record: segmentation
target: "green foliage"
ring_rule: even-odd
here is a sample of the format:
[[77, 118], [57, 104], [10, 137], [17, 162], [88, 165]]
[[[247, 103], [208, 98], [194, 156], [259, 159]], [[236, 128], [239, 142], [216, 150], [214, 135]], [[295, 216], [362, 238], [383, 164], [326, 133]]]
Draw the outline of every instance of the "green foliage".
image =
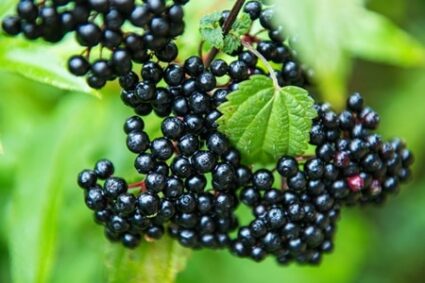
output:
[[[425, 65], [425, 48], [404, 31], [398, 27], [387, 18], [377, 13], [370, 11], [364, 11], [358, 17], [362, 19], [358, 24], [349, 26], [353, 29], [350, 34], [354, 35], [347, 37], [347, 48], [352, 54], [361, 58], [373, 61], [408, 67], [421, 66]], [[359, 33], [360, 36], [353, 36]]]
[[203, 17], [200, 22], [200, 32], [203, 40], [207, 42], [213, 46], [219, 49], [223, 48], [224, 42], [223, 34], [222, 29], [219, 22], [221, 18], [221, 14], [220, 12], [216, 12], [211, 14]]
[[2, 0], [0, 3], [0, 17], [2, 18], [7, 15], [8, 12], [11, 11], [16, 3], [16, 1], [14, 0]]
[[313, 107], [314, 101], [308, 94], [306, 90], [296, 87], [285, 87], [281, 89], [276, 89], [271, 79], [261, 76], [254, 76], [249, 80], [241, 83], [238, 90], [228, 95], [228, 101], [220, 106], [219, 110], [223, 115], [218, 121], [220, 130], [225, 133], [242, 153], [247, 162], [273, 163], [281, 156], [286, 154], [295, 155], [303, 153], [308, 147], [309, 132], [312, 124], [312, 119], [317, 115]]
[[234, 23], [230, 31], [224, 37], [222, 28], [220, 24], [221, 14], [220, 12], [216, 12], [203, 17], [200, 23], [200, 32], [203, 40], [212, 46], [223, 51], [224, 52], [230, 54], [241, 46], [240, 37], [248, 32], [251, 26], [252, 22], [248, 14], [242, 13]]
[[[41, 41], [28, 41], [22, 38], [9, 37], [0, 32], [0, 70], [12, 72], [33, 80], [57, 87], [61, 89], [87, 93], [98, 96], [98, 92], [88, 87], [84, 78], [78, 78], [69, 73], [66, 67], [67, 60], [71, 55], [81, 53], [81, 48], [76, 45], [72, 40], [66, 40], [60, 44], [50, 45]], [[16, 0], [2, 0], [0, 4], [0, 19], [3, 19], [9, 13], [13, 13], [13, 9], [16, 4]]]
[[232, 26], [232, 28], [226, 36], [225, 35], [224, 41], [223, 52], [230, 54], [236, 50], [241, 46], [240, 37], [245, 34], [249, 31], [252, 24], [252, 21], [247, 13], [242, 13]]
[[[175, 275], [185, 264], [188, 253], [174, 241], [166, 240], [155, 243], [144, 243], [138, 251], [137, 262], [133, 260], [136, 254], [120, 246], [113, 247], [104, 240], [102, 229], [93, 223], [92, 216], [83, 203], [83, 191], [76, 186], [76, 173], [86, 166], [91, 167], [97, 158], [108, 156], [116, 163], [117, 174], [131, 178], [138, 176], [132, 166], [134, 156], [127, 151], [124, 144], [125, 139], [124, 135], [110, 135], [111, 131], [120, 133], [123, 121], [130, 113], [124, 106], [116, 102], [117, 95], [105, 94], [105, 99], [99, 100], [73, 94], [62, 100], [50, 115], [51, 119], [41, 121], [35, 109], [40, 102], [37, 91], [33, 93], [26, 91], [22, 94], [9, 96], [0, 102], [1, 117], [3, 121], [14, 121], [5, 144], [11, 150], [0, 164], [0, 180], [12, 177], [15, 183], [8, 217], [7, 236], [10, 253], [13, 282], [61, 282], [105, 282], [105, 278], [116, 278], [117, 268], [102, 268], [104, 260], [109, 264], [113, 258], [115, 264], [128, 265], [127, 272], [121, 273], [119, 278], [110, 282], [172, 282]], [[149, 117], [146, 121], [146, 130], [154, 137], [160, 130], [158, 120]], [[14, 151], [18, 155], [17, 163], [12, 162], [8, 165], [15, 168], [16, 174], [10, 176], [7, 163]], [[104, 256], [104, 248], [113, 250], [120, 256], [114, 258], [111, 253]], [[17, 108], [26, 110], [22, 116], [13, 118]], [[144, 280], [132, 281], [135, 271]], [[20, 132], [21, 124], [23, 128], [30, 126], [31, 131]], [[133, 273], [128, 272], [130, 266], [134, 266]], [[54, 94], [53, 90], [48, 90], [48, 95]], [[44, 115], [50, 112], [44, 109]], [[0, 129], [5, 129], [0, 122]]]
[[190, 254], [190, 250], [182, 247], [179, 243], [169, 238], [164, 238], [162, 240], [147, 244], [134, 251], [130, 251], [126, 250], [121, 247], [114, 247], [110, 252], [108, 258], [107, 265], [110, 269], [109, 283], [116, 283], [125, 282], [132, 283], [154, 283], [158, 282], [165, 283], [171, 283], [175, 281], [177, 273], [184, 269], [186, 264], [186, 257]]
[[61, 89], [86, 93], [99, 96], [99, 93], [88, 86], [84, 78], [76, 77], [67, 71], [66, 67], [67, 59], [73, 54], [77, 54], [82, 51], [73, 43], [67, 40], [57, 45], [50, 45], [40, 42], [29, 42], [21, 38], [10, 38], [0, 34], [0, 70], [4, 70], [16, 73], [30, 79], [54, 86]]
[[351, 60], [355, 56], [371, 60], [405, 66], [417, 65], [423, 66], [425, 62], [425, 51], [422, 45], [402, 31], [387, 19], [366, 9], [363, 2], [358, 0], [341, 1], [335, 0], [320, 0], [316, 1], [302, 0], [298, 1], [284, 0], [274, 0], [277, 12], [276, 20], [283, 24], [290, 34], [296, 35], [299, 44], [297, 46], [305, 63], [314, 69], [317, 81], [326, 99], [339, 108], [343, 105], [346, 88], [347, 78], [350, 72]]
[[[60, 228], [56, 225], [62, 200], [64, 176], [67, 172], [69, 162], [62, 161], [75, 159], [75, 153], [80, 145], [72, 137], [79, 136], [82, 141], [88, 138], [89, 134], [81, 134], [81, 126], [88, 120], [92, 114], [98, 114], [91, 104], [81, 105], [77, 103], [66, 104], [64, 109], [59, 108], [56, 116], [52, 119], [52, 123], [40, 128], [24, 151], [22, 156], [31, 156], [31, 159], [19, 163], [17, 170], [17, 180], [16, 189], [13, 194], [10, 217], [9, 240], [12, 262], [12, 275], [15, 282], [45, 282], [49, 279], [57, 245], [57, 237]], [[35, 149], [34, 145], [42, 145]], [[50, 174], [43, 174], [44, 170]]]

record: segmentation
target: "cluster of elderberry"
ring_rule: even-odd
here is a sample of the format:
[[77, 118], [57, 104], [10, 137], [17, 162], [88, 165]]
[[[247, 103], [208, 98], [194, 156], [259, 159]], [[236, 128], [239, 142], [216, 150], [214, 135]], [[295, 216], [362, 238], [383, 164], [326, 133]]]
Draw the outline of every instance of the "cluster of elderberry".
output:
[[[269, 75], [260, 65], [258, 57], [251, 51], [242, 46], [233, 53], [230, 62], [220, 59], [214, 59], [207, 67], [200, 56], [192, 56], [185, 60], [182, 65], [175, 63], [161, 64], [152, 60], [144, 63], [141, 72], [141, 82], [135, 71], [121, 77], [119, 81], [123, 90], [121, 97], [124, 103], [134, 109], [136, 113], [143, 116], [153, 111], [161, 117], [166, 117], [172, 113], [177, 116], [185, 117], [199, 124], [193, 114], [203, 118], [207, 127], [201, 130], [206, 131], [208, 127], [216, 127], [215, 122], [221, 115], [217, 110], [217, 106], [226, 101], [226, 96], [231, 92], [237, 89], [240, 82], [247, 80], [253, 75]], [[308, 86], [309, 82], [305, 71], [301, 68], [289, 46], [283, 42], [281, 27], [275, 28], [272, 23], [273, 9], [262, 9], [262, 4], [257, 1], [248, 1], [244, 8], [244, 12], [248, 14], [255, 24], [257, 20], [267, 33], [266, 39], [246, 34], [242, 39], [247, 42], [268, 60], [281, 65], [280, 69], [274, 71], [280, 85], [284, 86], [289, 85]], [[225, 21], [228, 16], [228, 11], [223, 11], [221, 21]], [[227, 83], [223, 85], [218, 85], [218, 79], [227, 79]], [[161, 81], [165, 82], [167, 87], [157, 85]]]
[[[86, 190], [86, 203], [89, 208], [95, 210], [95, 220], [105, 226], [106, 234], [111, 241], [121, 240], [124, 245], [131, 248], [137, 246], [142, 235], [155, 240], [163, 236], [164, 224], [168, 224], [170, 235], [177, 238], [182, 245], [194, 248], [208, 247], [213, 248], [225, 248], [230, 242], [229, 233], [239, 226], [235, 212], [238, 202], [235, 189], [249, 180], [250, 171], [239, 164], [239, 156], [237, 151], [231, 147], [225, 136], [217, 132], [211, 134], [207, 141], [207, 148], [203, 150], [199, 136], [184, 128], [184, 122], [176, 118], [169, 117], [164, 120], [162, 126], [164, 136], [150, 141], [148, 136], [144, 131], [144, 121], [138, 116], [132, 116], [125, 122], [124, 129], [127, 134], [127, 147], [137, 155], [134, 165], [137, 171], [143, 175], [143, 181], [129, 186], [123, 179], [112, 177], [113, 167], [111, 162], [102, 160], [97, 163], [94, 170], [85, 170], [80, 173], [78, 180], [80, 187]], [[212, 190], [207, 190], [207, 181], [206, 174], [210, 174], [212, 179]], [[95, 181], [106, 178], [102, 189]], [[129, 187], [136, 190], [134, 195], [128, 192]]]
[[[322, 172], [326, 177], [323, 184], [336, 198], [348, 203], [357, 203], [382, 202], [388, 194], [397, 192], [400, 183], [405, 182], [411, 175], [410, 167], [413, 162], [413, 154], [400, 139], [395, 139], [385, 142], [380, 135], [373, 132], [379, 125], [380, 117], [372, 108], [364, 106], [364, 102], [360, 94], [356, 93], [348, 98], [346, 110], [337, 115], [327, 104], [317, 105], [319, 116], [315, 121], [311, 133], [311, 143], [316, 146], [316, 159], [308, 165], [312, 171]], [[316, 187], [311, 191], [319, 191]]]
[[[284, 156], [278, 160], [274, 170], [260, 169], [252, 172], [249, 166], [241, 165], [241, 154], [218, 129], [215, 121], [222, 115], [216, 108], [225, 101], [228, 94], [238, 89], [238, 84], [254, 75], [271, 76], [258, 66], [258, 56], [241, 46], [233, 55], [229, 63], [221, 59], [214, 59], [208, 67], [199, 56], [192, 56], [181, 64], [169, 63], [165, 65], [150, 60], [142, 66], [140, 82], [137, 73], [131, 72], [120, 78], [121, 100], [138, 114], [129, 118], [124, 125], [129, 150], [137, 155], [134, 165], [143, 180], [135, 185], [135, 196], [129, 197], [125, 189], [114, 197], [111, 203], [101, 209], [108, 238], [121, 241], [128, 247], [136, 247], [142, 234], [154, 240], [162, 236], [166, 226], [170, 235], [188, 248], [228, 248], [234, 255], [260, 261], [269, 256], [274, 256], [279, 264], [287, 264], [293, 261], [304, 264], [319, 264], [323, 253], [333, 250], [333, 240], [341, 204], [370, 202], [383, 199], [387, 192], [394, 192], [398, 183], [408, 179], [412, 155], [400, 142], [382, 143], [378, 135], [369, 132], [377, 127], [379, 116], [368, 107], [363, 107], [361, 96], [355, 94], [348, 99], [348, 109], [337, 116], [327, 104], [315, 105], [319, 115], [313, 122], [310, 144], [317, 146], [316, 156], [307, 158]], [[275, 74], [282, 86], [295, 84], [305, 87], [308, 83], [305, 74], [280, 35], [280, 29], [271, 25], [272, 10], [264, 9], [258, 1], [249, 1], [243, 10], [269, 31], [267, 40], [248, 35], [243, 36], [266, 59], [283, 65]], [[152, 113], [163, 118], [161, 126], [163, 136], [151, 140], [145, 131], [143, 117]], [[253, 220], [246, 225], [240, 225], [236, 212], [240, 202], [251, 208]], [[124, 215], [116, 206], [120, 198], [132, 199], [131, 211]], [[226, 76], [228, 80], [225, 85], [218, 86], [218, 78]], [[276, 187], [275, 174], [281, 178], [281, 183]], [[223, 22], [228, 15], [227, 11], [222, 13]], [[80, 174], [81, 179], [87, 171]], [[106, 181], [104, 191], [108, 190]]]
[[[3, 30], [10, 35], [17, 35], [21, 33], [28, 39], [32, 40], [41, 38], [49, 42], [58, 42], [68, 33], [75, 32], [76, 39], [79, 44], [87, 48], [84, 55], [76, 55], [71, 57], [68, 62], [68, 67], [71, 73], [77, 76], [87, 76], [88, 84], [94, 88], [102, 88], [106, 82], [127, 74], [131, 71], [134, 63], [144, 63], [154, 56], [160, 61], [171, 62], [177, 57], [177, 49], [173, 39], [184, 32], [183, 7], [189, 0], [174, 0], [172, 4], [167, 5], [166, 0], [145, 0], [140, 2], [132, 0], [21, 0], [17, 6], [17, 15], [6, 17], [2, 23]], [[96, 46], [99, 46], [99, 57], [94, 54]]]
[[[31, 0], [20, 0], [17, 9], [17, 15], [4, 19], [3, 28], [8, 34], [16, 35], [22, 32], [28, 39], [43, 38], [54, 43], [70, 32], [75, 32], [79, 43], [91, 50], [96, 46], [111, 50], [110, 58], [92, 61], [86, 56], [73, 56], [69, 61], [69, 68], [73, 74], [81, 76], [88, 74], [89, 85], [96, 88], [117, 77], [122, 88], [121, 100], [136, 113], [124, 122], [127, 148], [135, 154], [134, 168], [139, 175], [138, 182], [131, 184], [114, 174], [114, 167], [111, 161], [105, 159], [98, 161], [93, 169], [82, 170], [78, 177], [78, 184], [84, 191], [86, 205], [93, 211], [96, 222], [104, 226], [106, 238], [133, 249], [140, 244], [142, 238], [159, 239], [167, 232], [184, 246], [196, 249], [202, 248], [227, 249], [237, 256], [260, 261], [269, 256], [274, 256], [279, 264], [294, 262], [305, 264], [319, 264], [323, 254], [333, 250], [333, 239], [342, 204], [381, 203], [389, 193], [396, 192], [400, 184], [409, 178], [413, 155], [399, 139], [384, 143], [380, 136], [373, 133], [379, 122], [378, 113], [363, 105], [363, 99], [356, 93], [347, 100], [347, 109], [336, 115], [327, 104], [315, 104], [319, 116], [314, 119], [309, 143], [317, 148], [314, 156], [282, 156], [272, 169], [256, 168], [242, 163], [241, 154], [218, 128], [216, 121], [221, 115], [217, 107], [227, 101], [227, 96], [238, 88], [238, 84], [254, 75], [274, 76], [280, 85], [310, 86], [308, 77], [282, 35], [282, 28], [272, 24], [273, 8], [264, 8], [260, 1], [248, 1], [242, 10], [264, 31], [242, 36], [243, 45], [231, 54], [229, 60], [217, 59], [204, 63], [202, 56], [191, 56], [180, 64], [175, 62], [179, 50], [172, 39], [183, 33], [184, 26], [182, 6], [189, 0], [175, 0], [169, 5], [163, 0], [146, 0], [137, 4], [135, 0], [56, 0], [35, 2]], [[145, 130], [144, 117], [152, 113], [163, 118], [161, 124], [162, 136], [152, 138]], [[243, 224], [238, 221], [237, 209], [242, 204], [251, 210], [253, 220]], [[272, 74], [262, 68], [258, 57], [279, 66]], [[142, 33], [124, 31], [125, 21], [142, 29]], [[139, 75], [133, 71], [133, 62], [144, 64]], [[223, 11], [221, 25], [229, 18], [229, 11]]]
[[303, 165], [300, 164], [296, 157], [284, 156], [279, 159], [275, 169], [281, 177], [281, 190], [271, 187], [275, 183], [272, 171], [264, 169], [257, 170], [252, 177], [252, 185], [244, 187], [240, 192], [240, 201], [251, 207], [255, 219], [247, 226], [240, 227], [236, 240], [232, 243], [231, 251], [238, 256], [251, 258], [258, 261], [269, 255], [273, 255], [279, 263], [285, 264], [293, 260], [299, 263], [315, 264], [319, 262], [323, 253], [331, 251], [333, 246], [332, 241], [341, 205], [348, 204], [352, 205], [357, 204], [380, 203], [390, 194], [397, 192], [400, 183], [406, 182], [410, 175], [410, 167], [413, 162], [413, 156], [400, 139], [394, 139], [388, 142], [383, 142], [380, 136], [371, 131], [377, 128], [379, 121], [379, 115], [369, 107], [364, 107], [362, 97], [356, 93], [347, 99], [347, 108], [338, 115], [330, 109], [329, 104], [315, 104], [319, 115], [314, 121], [310, 136], [310, 144], [316, 145], [316, 155], [311, 157], [302, 157]]
[[260, 169], [253, 174], [252, 184], [243, 188], [240, 192], [240, 201], [251, 208], [254, 218], [247, 226], [240, 227], [238, 234], [230, 249], [237, 256], [251, 258], [256, 261], [260, 261], [269, 255], [274, 256], [279, 264], [287, 264], [292, 261], [304, 264], [319, 264], [323, 253], [330, 252], [333, 247], [333, 237], [339, 213], [339, 206], [329, 194], [323, 194], [319, 196], [309, 194], [297, 176], [304, 173], [300, 171], [294, 158], [282, 157], [277, 164], [278, 173], [283, 177], [289, 174], [294, 177], [286, 184], [283, 178], [280, 187], [273, 188], [274, 179], [272, 171]]

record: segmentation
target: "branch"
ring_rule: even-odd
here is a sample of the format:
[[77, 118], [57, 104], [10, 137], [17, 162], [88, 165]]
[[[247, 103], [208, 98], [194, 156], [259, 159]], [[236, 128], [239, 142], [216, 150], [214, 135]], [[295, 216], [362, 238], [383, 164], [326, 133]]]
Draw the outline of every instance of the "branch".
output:
[[[233, 25], [236, 20], [238, 15], [241, 10], [245, 0], [237, 0], [231, 10], [222, 27], [223, 32], [223, 36], [226, 36], [230, 31]], [[205, 66], [208, 68], [214, 58], [215, 58], [219, 51], [220, 50], [214, 47], [209, 53], [205, 62]]]

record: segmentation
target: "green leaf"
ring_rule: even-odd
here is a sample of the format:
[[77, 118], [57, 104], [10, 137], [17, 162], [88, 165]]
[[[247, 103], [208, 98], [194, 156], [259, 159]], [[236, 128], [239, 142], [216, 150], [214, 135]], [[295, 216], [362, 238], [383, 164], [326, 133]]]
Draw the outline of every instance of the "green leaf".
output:
[[249, 31], [251, 27], [252, 21], [250, 17], [247, 13], [242, 13], [232, 26], [232, 28], [226, 36], [225, 35], [224, 41], [224, 45], [222, 51], [228, 54], [230, 54], [239, 48], [241, 44], [240, 39], [241, 36], [245, 34]]
[[185, 268], [187, 258], [190, 254], [190, 250], [181, 246], [178, 242], [167, 237], [163, 238], [165, 239], [149, 243], [145, 241], [138, 250], [130, 251], [120, 246], [116, 246], [112, 247], [108, 255], [107, 265], [110, 271], [109, 278], [109, 283], [119, 283], [123, 282], [132, 283], [171, 283], [175, 281], [177, 273]]
[[[21, 152], [20, 158], [29, 157], [19, 163], [17, 169], [14, 192], [11, 198], [11, 206], [9, 220], [8, 234], [12, 276], [15, 283], [39, 283], [46, 282], [50, 277], [56, 254], [58, 232], [60, 231], [57, 220], [62, 208], [67, 207], [61, 207], [65, 183], [70, 177], [74, 183], [76, 172], [67, 170], [73, 161], [82, 159], [75, 159], [76, 153], [82, 148], [82, 144], [76, 141], [90, 140], [91, 126], [95, 127], [96, 123], [90, 123], [85, 127], [81, 127], [94, 117], [102, 117], [102, 107], [93, 107], [93, 103], [82, 104], [80, 100], [75, 100], [76, 103], [66, 104], [57, 109], [53, 118], [40, 126], [32, 137], [24, 137], [32, 141], [27, 143], [26, 149]], [[103, 124], [103, 119], [99, 121], [95, 121]], [[71, 96], [76, 98], [80, 96]]]
[[202, 28], [201, 31], [201, 35], [203, 40], [204, 40], [213, 46], [219, 49], [223, 48], [223, 43], [224, 45], [222, 30], [220, 27], [213, 28], [207, 27], [209, 28]]
[[241, 44], [240, 40], [240, 36], [232, 31], [224, 37], [224, 42], [222, 51], [228, 54], [230, 54], [234, 51], [238, 49]]
[[236, 34], [243, 35], [248, 32], [249, 32], [250, 29], [252, 24], [252, 21], [250, 17], [247, 13], [242, 13], [235, 22], [232, 26], [232, 29]]
[[59, 44], [53, 46], [42, 42], [30, 42], [20, 38], [10, 38], [0, 34], [0, 69], [16, 73], [30, 79], [54, 86], [61, 89], [86, 93], [99, 96], [99, 93], [88, 86], [84, 78], [77, 77], [68, 72], [66, 65], [68, 57], [74, 54], [78, 54], [81, 50], [72, 42], [66, 40]]
[[0, 3], [0, 17], [2, 20], [5, 16], [9, 15], [8, 14], [13, 8], [17, 4], [15, 0], [2, 0]]
[[215, 12], [201, 18], [200, 25], [201, 28], [203, 28], [207, 26], [213, 26], [218, 25], [222, 15], [220, 12]]
[[220, 25], [220, 21], [222, 14], [218, 12], [205, 16], [201, 19], [200, 30], [201, 35], [203, 40], [210, 44], [216, 48], [221, 50], [224, 52], [229, 54], [236, 50], [241, 45], [240, 41], [240, 37], [249, 31], [252, 23], [252, 21], [247, 13], [242, 13], [238, 18], [233, 24], [231, 29], [227, 35], [223, 37], [223, 30]]
[[312, 119], [317, 115], [313, 107], [314, 102], [305, 89], [290, 86], [280, 89], [275, 88], [271, 79], [261, 76], [253, 76], [250, 80], [241, 83], [238, 90], [228, 95], [228, 101], [220, 106], [219, 110], [223, 115], [218, 121], [220, 130], [229, 136], [234, 145], [240, 150], [248, 163], [271, 163], [284, 154], [296, 155], [303, 153], [308, 147], [309, 133], [312, 123]]
[[[370, 11], [363, 11], [361, 16], [362, 20], [356, 25], [352, 26], [351, 36], [346, 37], [347, 43], [347, 49], [357, 56], [368, 60], [409, 67], [416, 66], [420, 66], [425, 64], [425, 49], [420, 43], [398, 27], [388, 19], [381, 15]], [[353, 36], [358, 33], [361, 36]]]
[[0, 139], [0, 155], [3, 155], [4, 153], [3, 145], [2, 144]]
[[316, 81], [325, 99], [330, 102], [337, 108], [341, 108], [344, 104], [347, 85], [347, 78], [351, 71], [352, 59], [356, 56], [374, 61], [390, 63], [403, 66], [418, 65], [424, 65], [424, 47], [397, 27], [387, 19], [369, 11], [364, 6], [366, 1], [356, 0], [341, 1], [337, 0], [319, 0], [315, 1], [305, 0], [294, 1], [290, 0], [272, 0], [276, 6], [276, 21], [282, 24], [289, 33], [297, 38], [296, 50], [298, 49], [303, 62], [314, 69]]
[[200, 32], [203, 40], [215, 47], [219, 49], [223, 48], [223, 33], [222, 29], [220, 25], [221, 14], [220, 12], [217, 12], [210, 14], [203, 17], [200, 22]]

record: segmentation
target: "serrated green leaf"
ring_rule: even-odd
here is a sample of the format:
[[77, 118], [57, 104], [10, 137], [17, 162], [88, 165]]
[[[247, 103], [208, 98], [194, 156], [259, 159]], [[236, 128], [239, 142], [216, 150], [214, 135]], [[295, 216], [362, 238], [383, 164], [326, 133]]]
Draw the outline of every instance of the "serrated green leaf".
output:
[[239, 48], [241, 44], [240, 39], [241, 36], [247, 33], [250, 29], [252, 22], [248, 14], [244, 13], [241, 14], [241, 15], [235, 22], [232, 26], [232, 28], [229, 32], [224, 38], [224, 42], [223, 46], [222, 51], [228, 54], [232, 53]]
[[230, 33], [225, 36], [222, 51], [228, 54], [230, 54], [239, 48], [241, 44], [239, 35], [234, 33], [231, 31]]
[[68, 57], [74, 54], [78, 54], [79, 50], [74, 43], [66, 40], [59, 44], [53, 46], [42, 42], [30, 42], [20, 38], [10, 38], [0, 34], [0, 69], [16, 73], [30, 79], [54, 86], [61, 89], [86, 93], [99, 96], [99, 92], [92, 89], [88, 86], [84, 78], [76, 77], [67, 71], [66, 65]]
[[215, 47], [219, 49], [223, 48], [223, 44], [224, 44], [222, 29], [220, 27], [212, 28], [208, 28], [210, 27], [206, 28], [201, 28], [200, 32], [201, 32], [202, 39], [210, 44]]
[[200, 24], [200, 28], [204, 28], [208, 26], [214, 26], [218, 24], [222, 16], [223, 15], [219, 12], [215, 12], [215, 13], [208, 14], [201, 18]]
[[251, 163], [273, 163], [281, 156], [286, 154], [295, 155], [301, 154], [308, 148], [309, 132], [312, 125], [312, 119], [317, 115], [313, 107], [314, 101], [308, 94], [306, 90], [296, 87], [285, 87], [281, 89], [275, 89], [272, 80], [263, 76], [254, 76], [249, 80], [241, 83], [238, 90], [229, 94], [228, 101], [220, 106], [219, 110], [223, 115], [218, 121], [219, 129], [229, 136], [234, 145], [240, 150], [245, 160]]
[[249, 32], [250, 29], [252, 24], [252, 21], [250, 17], [247, 13], [242, 13], [232, 26], [232, 30], [236, 33], [240, 35], [244, 35], [245, 33]]
[[217, 12], [210, 14], [203, 17], [200, 22], [200, 30], [201, 36], [203, 40], [216, 48], [221, 49], [223, 46], [223, 33], [222, 29], [220, 25], [221, 13]]
[[381, 15], [371, 11], [362, 11], [361, 20], [356, 25], [352, 25], [353, 30], [351, 32], [352, 36], [346, 36], [346, 43], [347, 49], [360, 58], [407, 67], [412, 66], [420, 66], [425, 64], [425, 49], [420, 43], [398, 27], [388, 19]]
[[107, 265], [110, 271], [109, 280], [110, 283], [119, 283], [123, 282], [132, 283], [174, 283], [177, 273], [184, 269], [187, 258], [190, 254], [190, 250], [181, 246], [178, 242], [166, 237], [164, 239], [150, 243], [143, 243], [140, 248], [133, 251], [120, 247], [112, 247], [108, 257]]

